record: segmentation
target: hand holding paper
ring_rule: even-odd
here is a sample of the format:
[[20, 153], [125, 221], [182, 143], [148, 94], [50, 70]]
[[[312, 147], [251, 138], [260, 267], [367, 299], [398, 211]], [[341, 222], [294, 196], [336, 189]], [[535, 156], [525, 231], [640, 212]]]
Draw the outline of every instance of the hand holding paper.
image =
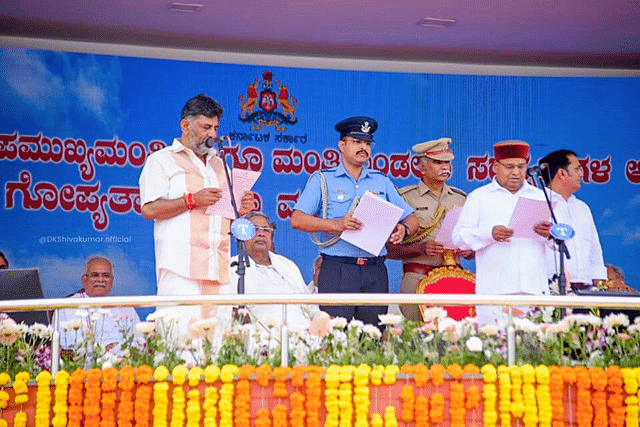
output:
[[[234, 168], [232, 171], [233, 189], [236, 202], [240, 201], [245, 193], [250, 190], [257, 180], [261, 173], [260, 172]], [[232, 206], [230, 194], [228, 186], [224, 185], [221, 189], [222, 194], [219, 200], [214, 204], [208, 207], [206, 211], [206, 214], [220, 216], [232, 219], [235, 219], [235, 213]]]
[[[508, 227], [513, 230], [513, 237], [536, 238], [540, 238], [534, 229], [539, 223], [548, 222], [551, 215], [546, 201], [542, 200], [536, 200], [523, 197], [520, 197], [517, 202]], [[552, 207], [555, 207], [556, 202], [552, 202]]]
[[455, 207], [449, 210], [448, 210], [441, 224], [440, 229], [436, 237], [435, 236], [435, 241], [441, 243], [445, 249], [455, 249], [458, 247], [453, 242], [452, 235], [453, 229], [456, 224], [461, 211], [461, 207]]

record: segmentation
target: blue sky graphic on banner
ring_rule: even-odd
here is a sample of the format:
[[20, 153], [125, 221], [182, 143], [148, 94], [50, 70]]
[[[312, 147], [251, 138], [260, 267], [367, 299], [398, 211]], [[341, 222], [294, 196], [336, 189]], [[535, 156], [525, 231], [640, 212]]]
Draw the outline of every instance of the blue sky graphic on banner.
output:
[[[46, 297], [62, 297], [80, 288], [81, 263], [89, 254], [102, 253], [113, 259], [117, 271], [113, 295], [156, 294], [152, 222], [139, 215], [138, 179], [146, 156], [180, 136], [179, 115], [185, 101], [200, 92], [214, 97], [226, 108], [219, 134], [233, 137], [231, 156], [236, 166], [263, 172], [254, 189], [259, 195], [260, 207], [278, 224], [274, 239], [278, 252], [294, 260], [309, 281], [317, 250], [305, 233], [290, 229], [288, 217], [310, 174], [319, 168], [334, 167], [340, 162], [334, 123], [351, 115], [368, 115], [379, 120], [372, 166], [388, 174], [399, 187], [411, 184], [418, 179], [410, 148], [415, 143], [446, 136], [453, 138], [454, 172], [449, 183], [468, 192], [489, 181], [493, 142], [508, 139], [528, 140], [534, 161], [553, 150], [564, 147], [575, 150], [585, 170], [585, 181], [577, 196], [589, 204], [599, 231], [606, 261], [623, 268], [629, 285], [640, 286], [640, 264], [635, 260], [640, 251], [640, 108], [640, 78], [509, 77], [324, 70], [206, 63], [57, 52], [4, 47], [0, 51], [0, 183], [2, 187], [2, 229], [0, 247], [14, 268], [39, 267]], [[391, 262], [390, 286], [397, 291], [400, 281], [398, 262]]]

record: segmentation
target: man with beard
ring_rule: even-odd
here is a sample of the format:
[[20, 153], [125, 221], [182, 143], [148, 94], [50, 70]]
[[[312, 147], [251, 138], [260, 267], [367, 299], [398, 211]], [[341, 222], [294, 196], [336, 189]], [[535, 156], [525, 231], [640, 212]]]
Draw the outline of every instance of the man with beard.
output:
[[[220, 285], [229, 282], [229, 219], [204, 213], [206, 209], [220, 200], [223, 186], [227, 185], [222, 160], [205, 145], [206, 138], [216, 138], [223, 111], [221, 105], [207, 95], [199, 94], [187, 102], [183, 108], [180, 121], [181, 137], [175, 138], [172, 145], [153, 153], [148, 157], [139, 180], [143, 218], [155, 220], [154, 234], [158, 295], [185, 295], [218, 294]], [[177, 309], [180, 315], [179, 332], [186, 333], [189, 321], [194, 314], [193, 307], [184, 306]], [[249, 212], [253, 207], [254, 198], [252, 192], [246, 192], [241, 200], [240, 215]], [[211, 317], [215, 312], [215, 306], [201, 306], [200, 313], [202, 318]]]
[[[247, 254], [250, 258], [250, 264], [245, 271], [245, 294], [310, 294], [299, 269], [294, 262], [281, 255], [275, 253], [273, 245], [273, 238], [275, 226], [263, 212], [250, 212], [243, 217], [250, 220], [256, 226], [256, 235], [245, 243]], [[313, 318], [321, 313], [317, 305], [299, 305], [289, 304], [287, 308], [287, 324], [290, 329], [300, 331], [308, 329]], [[247, 306], [253, 320], [258, 322], [265, 326], [277, 324], [282, 320], [282, 306], [278, 304], [270, 305], [259, 304]], [[231, 269], [231, 277], [230, 284], [223, 286], [221, 293], [228, 294], [236, 294], [238, 278], [234, 269]], [[231, 265], [238, 261], [238, 257], [231, 257]], [[223, 319], [232, 317], [229, 312]]]
[[[323, 259], [319, 274], [317, 286], [319, 293], [388, 293], [388, 274], [384, 263], [386, 252], [384, 248], [380, 254], [373, 255], [338, 237], [345, 230], [360, 230], [364, 225], [351, 214], [361, 197], [369, 191], [403, 209], [401, 220], [389, 237], [389, 243], [400, 244], [406, 235], [411, 235], [418, 227], [418, 221], [411, 207], [404, 201], [388, 178], [378, 171], [364, 167], [370, 159], [374, 133], [379, 125], [372, 117], [358, 116], [339, 121], [334, 128], [341, 134], [338, 144], [341, 154], [341, 164], [336, 168], [317, 172], [312, 175], [296, 204], [291, 219], [291, 226], [295, 229], [313, 233], [320, 232], [324, 234], [324, 241], [314, 240], [320, 247], [320, 254]], [[379, 322], [378, 315], [387, 313], [387, 306], [320, 306], [322, 310], [333, 316], [345, 317], [348, 321], [354, 318], [376, 326]]]
[[[451, 176], [451, 161], [455, 158], [449, 146], [451, 142], [451, 138], [441, 138], [436, 140], [416, 144], [412, 148], [418, 155], [418, 167], [422, 175], [420, 181], [416, 184], [401, 188], [399, 192], [414, 210], [420, 222], [420, 227], [417, 233], [409, 238], [401, 245], [388, 245], [389, 258], [401, 259], [403, 263], [403, 273], [401, 287], [401, 293], [415, 294], [418, 285], [432, 269], [443, 266], [444, 246], [434, 240], [439, 231], [442, 220], [449, 209], [463, 205], [467, 194], [456, 188], [448, 186], [446, 182]], [[420, 321], [422, 317], [418, 305], [402, 305], [400, 309], [403, 315], [409, 320]], [[473, 251], [455, 251], [456, 259], [459, 263], [459, 256], [469, 257], [473, 256]]]

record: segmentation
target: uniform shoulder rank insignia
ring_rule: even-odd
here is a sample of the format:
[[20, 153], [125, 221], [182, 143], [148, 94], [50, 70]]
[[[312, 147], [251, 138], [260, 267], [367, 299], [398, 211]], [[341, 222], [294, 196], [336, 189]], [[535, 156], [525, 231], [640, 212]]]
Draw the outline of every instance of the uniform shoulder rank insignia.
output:
[[454, 192], [459, 194], [465, 197], [467, 196], [467, 193], [459, 189], [454, 187], [450, 187], [450, 189]]
[[417, 184], [413, 184], [413, 185], [406, 186], [398, 189], [399, 194], [403, 195], [404, 194], [408, 193], [410, 191], [418, 188], [418, 186]]

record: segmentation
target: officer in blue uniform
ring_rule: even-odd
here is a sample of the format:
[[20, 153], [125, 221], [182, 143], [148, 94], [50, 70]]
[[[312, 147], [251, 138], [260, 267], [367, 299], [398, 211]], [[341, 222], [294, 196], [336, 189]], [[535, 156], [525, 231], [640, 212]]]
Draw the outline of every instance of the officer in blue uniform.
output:
[[[340, 134], [338, 145], [341, 152], [341, 164], [336, 168], [317, 172], [312, 175], [296, 204], [291, 219], [291, 226], [295, 229], [314, 233], [315, 241], [320, 247], [320, 254], [323, 260], [318, 279], [317, 287], [319, 293], [388, 293], [388, 276], [385, 264], [386, 249], [376, 256], [338, 238], [343, 230], [360, 230], [364, 225], [351, 215], [364, 192], [369, 191], [403, 209], [401, 220], [388, 239], [391, 244], [400, 244], [406, 235], [414, 234], [420, 224], [412, 209], [400, 195], [388, 177], [378, 171], [364, 167], [370, 159], [374, 133], [379, 125], [372, 117], [358, 116], [339, 121], [334, 127]], [[349, 320], [356, 318], [368, 324], [379, 325], [378, 315], [387, 313], [387, 306], [321, 306], [322, 310], [333, 316], [340, 316]]]

